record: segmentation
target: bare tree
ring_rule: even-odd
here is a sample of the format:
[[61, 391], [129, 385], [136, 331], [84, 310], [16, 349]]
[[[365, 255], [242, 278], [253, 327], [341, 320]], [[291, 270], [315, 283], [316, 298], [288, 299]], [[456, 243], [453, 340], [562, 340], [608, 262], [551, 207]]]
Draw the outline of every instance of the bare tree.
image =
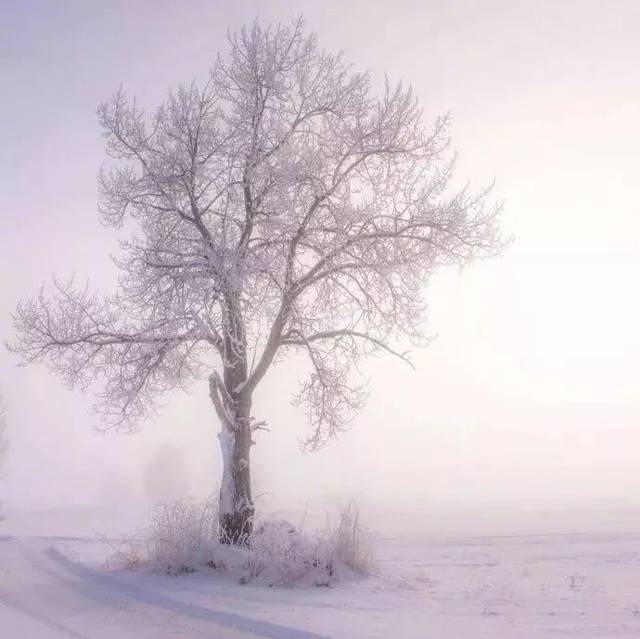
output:
[[208, 374], [210, 399], [222, 426], [219, 436], [224, 466], [220, 502], [222, 536], [234, 543], [246, 541], [254, 511], [250, 478], [250, 450], [253, 433], [265, 425], [252, 417], [252, 395], [273, 363], [295, 349], [307, 355], [310, 373], [294, 400], [306, 407], [310, 430], [304, 446], [313, 450], [343, 429], [362, 404], [366, 394], [351, 373], [354, 362], [381, 350], [409, 361], [399, 345], [425, 343], [423, 285], [437, 266], [494, 255], [504, 247], [498, 229], [499, 206], [486, 206], [487, 191], [450, 190], [455, 157], [449, 150], [448, 117], [440, 118], [426, 131], [417, 99], [410, 88], [387, 82], [377, 95], [368, 74], [354, 71], [338, 56], [320, 49], [300, 20], [289, 26], [263, 26], [258, 22], [229, 36], [229, 55], [217, 58], [206, 83], [180, 86], [150, 118], [121, 91], [97, 109], [112, 164], [100, 172], [101, 219], [116, 228], [138, 229], [121, 243], [119, 291], [113, 296], [99, 296], [76, 284], [55, 282], [53, 293], [23, 300], [14, 316], [18, 339], [11, 347], [27, 361], [44, 360], [72, 386], [104, 379], [97, 398], [108, 427], [132, 428], [170, 388], [181, 388]]
[[[7, 463], [9, 448], [9, 440], [7, 434], [6, 405], [2, 395], [0, 392], [0, 482], [6, 478], [7, 468]], [[2, 510], [2, 504], [0, 501], [0, 519], [3, 519]]]
[[0, 392], [0, 479], [2, 479], [6, 470], [6, 461], [8, 453], [9, 441], [8, 443], [6, 414], [7, 410], [2, 394]]

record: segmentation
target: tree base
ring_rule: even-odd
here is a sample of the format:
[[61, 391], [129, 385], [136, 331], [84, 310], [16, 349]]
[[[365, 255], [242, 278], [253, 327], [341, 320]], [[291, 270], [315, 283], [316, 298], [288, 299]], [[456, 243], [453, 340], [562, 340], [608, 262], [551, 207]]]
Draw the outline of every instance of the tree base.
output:
[[253, 509], [242, 512], [237, 512], [230, 514], [224, 514], [220, 516], [219, 524], [220, 534], [220, 542], [224, 544], [234, 545], [247, 546], [253, 532]]

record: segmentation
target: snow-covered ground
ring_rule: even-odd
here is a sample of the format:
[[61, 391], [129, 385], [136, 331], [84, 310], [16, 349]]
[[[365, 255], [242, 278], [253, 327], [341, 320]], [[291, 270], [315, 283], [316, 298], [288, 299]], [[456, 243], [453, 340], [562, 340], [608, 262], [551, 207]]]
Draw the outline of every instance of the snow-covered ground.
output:
[[[615, 532], [455, 535], [424, 525], [418, 516], [370, 517], [380, 567], [377, 576], [328, 588], [280, 589], [240, 584], [210, 572], [176, 577], [114, 569], [106, 560], [118, 543], [113, 526], [85, 511], [15, 514], [0, 524], [0, 638], [39, 639], [70, 637], [88, 639], [156, 639], [184, 637], [309, 639], [313, 637], [353, 638], [386, 637], [414, 639], [445, 638], [640, 637], [640, 532]], [[539, 524], [537, 531], [552, 527]]]

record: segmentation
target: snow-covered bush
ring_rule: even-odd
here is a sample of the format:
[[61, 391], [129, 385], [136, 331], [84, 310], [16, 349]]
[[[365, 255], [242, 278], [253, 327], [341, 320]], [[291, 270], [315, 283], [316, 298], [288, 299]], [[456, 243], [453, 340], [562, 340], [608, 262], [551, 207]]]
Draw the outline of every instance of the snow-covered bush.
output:
[[218, 539], [217, 512], [214, 504], [209, 501], [202, 504], [192, 502], [176, 501], [159, 504], [154, 509], [148, 531], [145, 537], [146, 559], [153, 569], [161, 570], [170, 574], [177, 574], [195, 571], [199, 568], [206, 566], [217, 569], [225, 569], [220, 555]]
[[322, 555], [320, 539], [308, 535], [285, 520], [268, 519], [257, 526], [252, 537], [248, 557], [242, 582], [254, 581], [269, 586], [286, 586], [303, 581], [306, 585], [327, 585], [333, 574], [331, 563], [326, 561]]
[[144, 538], [132, 538], [115, 542], [105, 537], [101, 540], [112, 549], [112, 554], [107, 558], [106, 565], [107, 569], [134, 571], [140, 569], [145, 563], [145, 557], [144, 548], [146, 541]]
[[175, 575], [210, 569], [223, 572], [238, 579], [241, 584], [253, 583], [276, 587], [284, 587], [293, 585], [328, 586], [339, 579], [368, 574], [373, 566], [373, 557], [367, 536], [360, 523], [359, 509], [352, 502], [341, 509], [336, 527], [328, 525], [322, 530], [310, 535], [283, 519], [269, 518], [256, 521], [249, 545], [244, 547], [220, 543], [217, 512], [214, 503], [210, 501], [203, 503], [178, 501], [160, 504], [153, 511], [150, 524], [138, 540], [132, 540], [115, 551], [111, 564], [128, 570], [146, 566], [154, 570]]
[[331, 551], [330, 552], [331, 559], [338, 564], [342, 563], [356, 573], [362, 575], [370, 574], [375, 565], [373, 550], [369, 534], [361, 524], [359, 507], [352, 501], [344, 505], [340, 511], [338, 525], [334, 528], [329, 528], [328, 534]]
[[359, 575], [370, 574], [374, 566], [374, 555], [368, 534], [361, 524], [359, 508], [354, 502], [350, 502], [341, 508], [337, 524], [333, 527], [329, 522], [324, 530], [309, 535], [284, 520], [267, 520], [257, 526], [251, 541], [246, 580], [253, 580], [273, 586], [281, 586], [298, 583], [320, 586], [327, 586], [349, 573]]

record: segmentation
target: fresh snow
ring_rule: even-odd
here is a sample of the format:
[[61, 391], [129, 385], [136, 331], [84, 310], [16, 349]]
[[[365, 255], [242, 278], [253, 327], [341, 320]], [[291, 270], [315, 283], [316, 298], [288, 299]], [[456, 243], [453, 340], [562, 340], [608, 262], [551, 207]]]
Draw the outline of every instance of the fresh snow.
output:
[[230, 578], [211, 572], [174, 577], [142, 571], [132, 572], [115, 568], [108, 560], [120, 541], [79, 524], [83, 514], [59, 515], [14, 515], [0, 524], [0, 638], [41, 639], [79, 638], [83, 639], [246, 638], [272, 637], [276, 639], [348, 638], [453, 639], [569, 637], [638, 637], [640, 633], [640, 532], [486, 535], [452, 535], [421, 529], [417, 518], [373, 518], [379, 572], [370, 578], [341, 583], [332, 588], [271, 588], [249, 584], [242, 586]]

